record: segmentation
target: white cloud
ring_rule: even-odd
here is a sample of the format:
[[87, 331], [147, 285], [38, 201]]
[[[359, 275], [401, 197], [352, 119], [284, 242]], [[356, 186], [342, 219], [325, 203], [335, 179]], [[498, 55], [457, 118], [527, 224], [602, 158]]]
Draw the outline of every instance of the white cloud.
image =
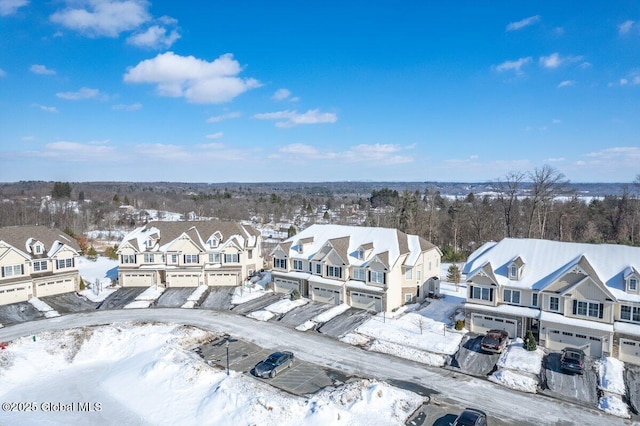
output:
[[277, 101], [281, 101], [286, 99], [290, 97], [291, 93], [288, 89], [284, 88], [280, 88], [282, 89], [279, 89], [273, 94], [272, 99]]
[[2, 69], [0, 67], [0, 78], [6, 77], [7, 73]]
[[230, 148], [221, 143], [208, 143], [210, 144], [190, 145], [185, 146], [170, 144], [150, 144], [138, 145], [134, 148], [135, 152], [146, 157], [163, 161], [170, 161], [174, 163], [178, 161], [191, 164], [205, 162], [214, 159], [229, 161], [234, 161], [241, 160], [246, 161], [248, 153], [246, 149], [236, 149]]
[[223, 136], [223, 132], [217, 132], [213, 134], [210, 134], [206, 135], [206, 138], [209, 139], [218, 139], [222, 137]]
[[50, 16], [50, 20], [65, 27], [82, 33], [92, 37], [102, 36], [111, 37], [117, 37], [120, 33], [133, 30], [152, 18], [148, 12], [149, 2], [145, 0], [67, 0], [67, 6], [64, 10], [58, 11]]
[[516, 22], [509, 23], [506, 28], [506, 31], [516, 31], [539, 22], [541, 18], [539, 15], [535, 15]]
[[522, 72], [521, 69], [523, 66], [528, 64], [532, 61], [532, 57], [524, 57], [514, 61], [506, 61], [496, 66], [495, 67], [496, 71], [500, 72], [509, 71], [514, 71], [519, 74]]
[[607, 87], [626, 86], [631, 86], [640, 85], [640, 75], [636, 72], [632, 72], [626, 77], [621, 78], [616, 82], [610, 82]]
[[16, 13], [19, 8], [27, 5], [30, 2], [27, 0], [0, 0], [0, 16], [7, 16]]
[[584, 155], [594, 159], [603, 160], [613, 160], [617, 159], [629, 161], [630, 160], [636, 161], [640, 160], [640, 147], [630, 146], [632, 147], [615, 147], [604, 149], [599, 151], [591, 152]]
[[269, 113], [263, 113], [255, 114], [254, 118], [262, 120], [278, 120], [276, 123], [276, 127], [285, 128], [293, 127], [297, 125], [308, 124], [333, 123], [337, 122], [337, 115], [334, 113], [323, 113], [316, 109], [314, 110], [309, 110], [306, 112], [301, 114], [296, 111], [291, 111], [287, 110]]
[[311, 145], [297, 143], [281, 147], [276, 153], [268, 157], [290, 161], [314, 161], [331, 159], [333, 161], [339, 161], [347, 163], [365, 162], [370, 164], [383, 165], [387, 165], [408, 163], [415, 161], [412, 156], [402, 154], [403, 151], [415, 149], [415, 145], [402, 146], [397, 144], [362, 144], [350, 147], [347, 151], [334, 151], [326, 149], [321, 150]]
[[132, 104], [117, 104], [112, 106], [112, 109], [115, 110], [127, 111], [128, 112], [140, 110], [142, 108], [142, 104], [138, 103], [134, 103]]
[[557, 162], [561, 162], [565, 160], [565, 158], [563, 157], [559, 157], [555, 158], [549, 158], [543, 161], [548, 162], [552, 162], [550, 163]]
[[95, 161], [97, 157], [103, 160], [108, 157], [112, 157], [115, 152], [115, 147], [107, 145], [109, 141], [98, 141], [86, 143], [81, 143], [66, 141], [60, 141], [46, 144], [41, 151], [27, 153], [27, 155], [40, 157], [53, 158], [75, 162], [86, 161]]
[[542, 66], [546, 68], [556, 68], [564, 64], [569, 63], [580, 61], [582, 58], [582, 56], [568, 56], [562, 57], [559, 53], [555, 52], [548, 56], [544, 56], [540, 57], [539, 61]]
[[76, 92], [62, 92], [56, 93], [56, 96], [62, 99], [69, 100], [84, 100], [89, 99], [104, 98], [104, 96], [98, 89], [94, 89], [85, 87], [83, 87]]
[[630, 32], [635, 23], [633, 20], [628, 20], [617, 26], [620, 34], [626, 34]]
[[182, 97], [193, 103], [222, 103], [230, 101], [239, 95], [253, 88], [259, 87], [260, 83], [256, 79], [250, 78], [243, 79], [237, 76], [243, 70], [238, 62], [234, 59], [232, 54], [225, 54], [211, 62], [190, 56], [183, 56], [177, 55], [172, 52], [160, 53], [155, 58], [142, 61], [135, 66], [128, 69], [124, 76], [124, 81], [130, 83], [150, 83], [157, 84], [157, 91], [161, 96]]
[[590, 62], [586, 61], [577, 66], [581, 69], [587, 69], [591, 67], [593, 65]]
[[560, 82], [557, 87], [560, 88], [567, 87], [571, 86], [575, 84], [575, 81], [571, 80], [565, 80], [561, 82]]
[[43, 111], [51, 113], [56, 113], [58, 112], [57, 108], [52, 106], [48, 106], [37, 104], [32, 104], [32, 107], [34, 107], [38, 108]]
[[49, 70], [46, 66], [38, 64], [35, 64], [30, 67], [30, 71], [36, 74], [45, 75], [55, 75], [57, 71], [50, 69]]
[[209, 123], [215, 123], [227, 120], [241, 117], [241, 113], [239, 112], [230, 112], [228, 113], [227, 113], [216, 116], [209, 117], [206, 121]]
[[166, 28], [157, 25], [153, 25], [143, 32], [139, 32], [131, 36], [127, 39], [127, 43], [139, 47], [155, 49], [163, 49], [168, 48], [181, 37], [175, 29], [168, 32]]

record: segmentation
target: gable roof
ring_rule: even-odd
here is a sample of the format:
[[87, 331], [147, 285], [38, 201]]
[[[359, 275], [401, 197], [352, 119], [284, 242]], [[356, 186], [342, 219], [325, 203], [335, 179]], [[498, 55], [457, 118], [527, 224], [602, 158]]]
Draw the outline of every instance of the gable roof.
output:
[[53, 255], [61, 248], [65, 245], [77, 252], [80, 248], [76, 240], [63, 232], [57, 229], [39, 225], [33, 226], [13, 226], [0, 228], [0, 240], [12, 246], [21, 252], [33, 257], [41, 257], [40, 255], [36, 255], [30, 251], [28, 245], [33, 243], [34, 240], [39, 241], [44, 245], [47, 256]]

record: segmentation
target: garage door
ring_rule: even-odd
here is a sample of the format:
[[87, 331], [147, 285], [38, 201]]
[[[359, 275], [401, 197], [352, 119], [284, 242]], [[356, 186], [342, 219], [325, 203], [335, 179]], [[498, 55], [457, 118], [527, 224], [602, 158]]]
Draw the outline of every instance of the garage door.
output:
[[122, 287], [148, 287], [155, 284], [153, 274], [127, 273], [129, 274], [123, 274], [123, 280]]
[[20, 284], [18, 285], [8, 286], [4, 286], [0, 287], [0, 305], [3, 305], [27, 301], [32, 296], [31, 291], [31, 284]]
[[229, 272], [230, 273], [225, 273], [209, 274], [207, 282], [209, 286], [234, 286], [238, 285], [238, 274]]
[[471, 319], [471, 331], [479, 334], [483, 334], [492, 329], [498, 329], [507, 331], [509, 333], [509, 337], [513, 338], [517, 337], [517, 321], [515, 320], [481, 314], [472, 314]]
[[341, 303], [340, 296], [340, 292], [337, 290], [332, 290], [319, 287], [312, 287], [311, 298], [312, 300], [321, 302], [325, 303], [336, 304], [336, 305]]
[[167, 287], [195, 287], [199, 286], [201, 279], [200, 274], [172, 274], [167, 276]]
[[621, 338], [619, 348], [619, 359], [624, 362], [628, 362], [633, 364], [640, 365], [640, 342], [635, 340], [625, 339]]
[[75, 291], [74, 281], [69, 277], [68, 279], [58, 280], [53, 281], [41, 282], [35, 285], [35, 297], [42, 297], [59, 294], [71, 292]]
[[287, 294], [294, 290], [300, 291], [300, 286], [297, 281], [289, 280], [281, 278], [274, 278], [274, 288], [275, 292], [279, 293], [283, 293]]
[[547, 333], [546, 347], [550, 349], [559, 351], [567, 347], [573, 347], [581, 349], [588, 355], [592, 357], [602, 357], [602, 338], [598, 336], [592, 336], [574, 332], [548, 328]]
[[370, 310], [377, 312], [382, 312], [382, 297], [364, 293], [351, 292], [351, 296], [350, 297], [351, 301], [350, 305], [355, 308]]

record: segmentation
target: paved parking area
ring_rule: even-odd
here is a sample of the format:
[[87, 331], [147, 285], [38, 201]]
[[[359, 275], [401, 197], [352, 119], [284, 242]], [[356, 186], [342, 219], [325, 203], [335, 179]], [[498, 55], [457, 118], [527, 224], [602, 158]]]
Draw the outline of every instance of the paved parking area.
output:
[[560, 353], [551, 353], [543, 358], [543, 389], [542, 393], [549, 396], [560, 399], [594, 406], [598, 404], [597, 385], [597, 375], [594, 366], [593, 361], [590, 357], [585, 358], [585, 365], [583, 375], [562, 372], [560, 368]]
[[186, 304], [187, 299], [196, 289], [195, 287], [190, 287], [186, 288], [167, 288], [161, 295], [157, 300], [155, 306], [159, 307], [180, 308], [185, 302]]
[[624, 376], [628, 391], [628, 398], [630, 406], [638, 413], [640, 410], [640, 366], [634, 365], [629, 363], [625, 363], [625, 369]]
[[135, 300], [135, 298], [147, 289], [149, 287], [127, 287], [125, 288], [121, 288], [116, 291], [110, 295], [100, 304], [99, 303], [98, 309], [104, 310], [105, 309], [120, 309], [129, 303]]
[[374, 314], [370, 311], [353, 308], [349, 308], [348, 310], [325, 323], [318, 328], [318, 331], [324, 334], [331, 336], [335, 338], [339, 338], [344, 335], [353, 331], [360, 325], [370, 318]]
[[283, 324], [294, 328], [300, 325], [314, 317], [334, 307], [336, 305], [312, 301], [309, 302], [286, 313], [278, 321]]
[[[428, 401], [415, 411], [413, 415], [408, 418], [405, 425], [410, 426], [450, 426], [454, 422], [456, 418], [466, 407], [446, 402], [439, 401], [437, 397], [428, 399]], [[512, 423], [503, 421], [493, 417], [488, 417], [488, 424], [492, 426], [512, 426]], [[518, 422], [518, 426], [529, 426], [538, 425], [541, 423], [527, 422]]]
[[67, 293], [44, 297], [41, 299], [59, 313], [64, 314], [94, 310], [98, 307], [98, 303], [90, 301], [74, 292], [70, 293]]
[[[282, 372], [272, 379], [263, 379], [251, 376], [255, 378], [287, 392], [297, 395], [307, 395], [315, 393], [325, 387], [345, 382], [349, 377], [340, 372], [322, 367], [296, 358], [292, 367]], [[266, 358], [273, 351], [264, 349], [252, 343], [240, 340], [236, 340], [232, 337], [229, 346], [229, 369], [236, 371], [240, 371], [246, 374], [250, 374], [251, 369], [259, 362]], [[200, 355], [210, 363], [226, 368], [226, 346], [223, 338], [204, 345], [199, 348]]]
[[200, 306], [202, 308], [207, 309], [222, 310], [220, 311], [230, 310], [233, 306], [231, 302], [234, 291], [236, 287], [232, 286], [214, 286], [210, 287], [208, 296], [205, 299]]
[[450, 362], [450, 367], [457, 368], [468, 374], [479, 376], [486, 376], [493, 371], [498, 360], [501, 354], [494, 354], [486, 353], [481, 350], [481, 346], [482, 336], [466, 335], [463, 340], [457, 353], [452, 358]]
[[241, 314], [247, 314], [254, 311], [260, 310], [271, 304], [276, 302], [282, 299], [285, 295], [277, 293], [268, 293], [262, 296], [233, 307], [233, 312]]
[[44, 317], [44, 315], [37, 310], [29, 302], [20, 302], [7, 305], [0, 306], [0, 323], [4, 326], [24, 322]]

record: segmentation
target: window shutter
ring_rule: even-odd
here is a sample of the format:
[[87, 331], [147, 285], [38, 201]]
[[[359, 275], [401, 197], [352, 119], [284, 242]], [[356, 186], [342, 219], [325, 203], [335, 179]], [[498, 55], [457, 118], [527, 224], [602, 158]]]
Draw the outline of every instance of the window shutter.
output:
[[470, 285], [469, 288], [469, 297], [472, 298], [473, 298], [473, 293], [474, 287]]
[[21, 271], [21, 275], [25, 274], [24, 273], [24, 265], [22, 264], [20, 265], [21, 269], [20, 267]]
[[386, 273], [383, 272], [383, 284], [386, 284]]
[[1, 274], [3, 278], [5, 275], [5, 268], [3, 267], [1, 268], [0, 268], [1, 270]]
[[573, 314], [576, 315], [577, 311], [577, 300], [573, 300]]
[[604, 304], [599, 304], [599, 318], [602, 319], [603, 317]]
[[491, 288], [490, 289], [489, 301], [493, 301], [493, 296], [494, 290], [495, 289]]
[[[367, 271], [368, 277], [367, 281], [370, 282], [371, 280], [371, 271]], [[3, 273], [4, 275], [4, 272]]]

